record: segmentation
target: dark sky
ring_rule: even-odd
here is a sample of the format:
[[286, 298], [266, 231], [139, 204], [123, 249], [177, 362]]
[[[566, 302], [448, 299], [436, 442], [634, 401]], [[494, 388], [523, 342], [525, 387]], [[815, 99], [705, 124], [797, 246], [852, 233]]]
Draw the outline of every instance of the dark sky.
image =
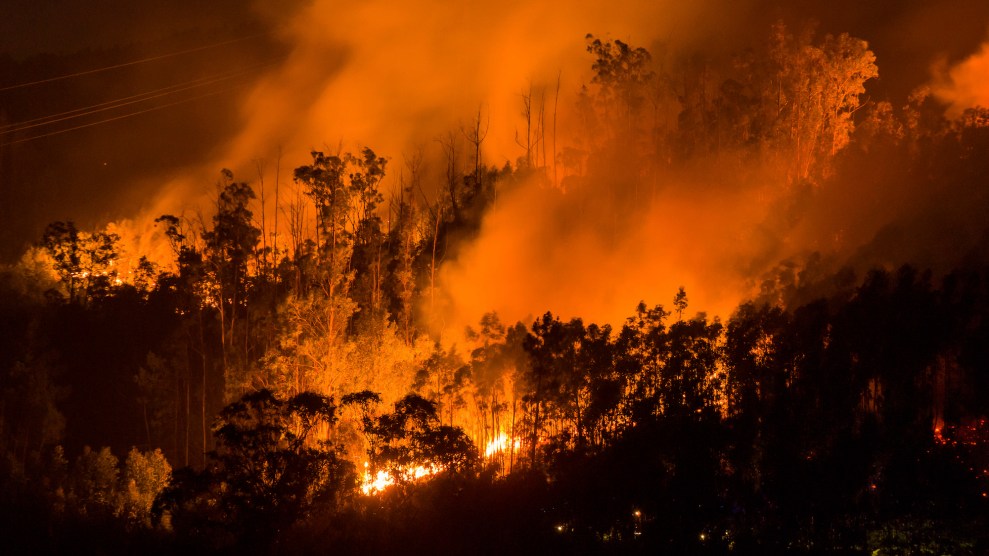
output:
[[[70, 219], [86, 228], [131, 215], [170, 173], [202, 160], [238, 129], [237, 99], [250, 89], [251, 82], [283, 54], [270, 33], [276, 22], [262, 20], [244, 1], [228, 0], [201, 2], [189, 0], [96, 1], [6, 0], [0, 9], [0, 88], [15, 86], [0, 92], [0, 124], [22, 122], [87, 107], [97, 111], [87, 116], [0, 135], [0, 145], [79, 126], [89, 127], [0, 147], [0, 263], [16, 260], [29, 242], [36, 241], [47, 222]], [[17, 85], [106, 68], [112, 69], [21, 87]], [[123, 106], [109, 109], [103, 103], [125, 98]], [[155, 98], [142, 100], [141, 93]]]
[[101, 49], [131, 43], [152, 43], [195, 30], [213, 30], [255, 23], [255, 18], [249, 8], [250, 3], [241, 0], [4, 0], [0, 20], [0, 52], [5, 52], [15, 57], [23, 57], [42, 52], [67, 53], [86, 48]]

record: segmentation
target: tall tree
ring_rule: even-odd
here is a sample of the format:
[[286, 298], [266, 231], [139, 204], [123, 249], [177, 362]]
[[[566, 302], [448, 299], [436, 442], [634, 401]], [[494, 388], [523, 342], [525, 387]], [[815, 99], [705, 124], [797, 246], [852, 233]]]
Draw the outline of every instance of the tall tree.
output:
[[354, 246], [351, 267], [355, 272], [355, 296], [361, 308], [359, 316], [365, 316], [372, 323], [382, 315], [385, 310], [383, 297], [386, 265], [386, 250], [381, 218], [377, 210], [384, 199], [379, 189], [387, 166], [387, 160], [377, 155], [370, 148], [366, 148], [358, 155], [345, 155], [349, 171], [349, 183], [355, 204], [351, 217], [354, 234]]
[[[254, 256], [261, 232], [253, 223], [253, 213], [248, 206], [256, 195], [247, 183], [233, 181], [233, 174], [228, 170], [222, 170], [223, 184], [217, 198], [217, 211], [213, 218], [213, 228], [202, 233], [206, 246], [206, 256], [210, 269], [215, 277], [216, 296], [215, 301], [220, 314], [222, 354], [225, 373], [233, 375], [233, 368], [237, 367], [240, 373], [244, 373], [248, 364], [247, 341], [235, 343], [238, 319], [246, 316], [249, 270], [248, 266]], [[247, 323], [244, 323], [242, 334], [247, 334]], [[246, 350], [236, 351], [239, 345], [244, 345]], [[235, 354], [240, 355], [235, 362], [232, 358]], [[241, 381], [230, 380], [232, 386]]]
[[326, 300], [324, 307], [326, 315], [326, 333], [331, 341], [341, 335], [356, 307], [349, 297], [349, 292], [353, 279], [353, 272], [350, 265], [354, 244], [353, 229], [347, 228], [353, 205], [353, 188], [348, 185], [343, 177], [346, 167], [345, 159], [334, 155], [328, 156], [316, 151], [312, 153], [313, 162], [309, 165], [295, 169], [295, 180], [304, 185], [306, 194], [315, 205], [317, 222], [318, 274], [314, 280]]

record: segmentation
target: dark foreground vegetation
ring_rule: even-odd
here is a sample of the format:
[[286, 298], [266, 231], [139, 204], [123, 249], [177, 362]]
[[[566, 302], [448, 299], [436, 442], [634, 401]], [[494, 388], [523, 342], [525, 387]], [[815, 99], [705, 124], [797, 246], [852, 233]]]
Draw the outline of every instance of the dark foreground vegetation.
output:
[[[307, 392], [282, 400], [267, 390], [256, 391], [225, 407], [212, 427], [215, 445], [202, 468], [171, 469], [160, 453], [134, 450], [120, 466], [108, 449], [83, 452], [70, 466], [58, 446], [32, 450], [24, 465], [8, 454], [4, 485], [4, 537], [32, 551], [74, 551], [79, 545], [112, 552], [273, 551], [280, 553], [509, 553], [802, 552], [919, 548], [954, 554], [980, 554], [988, 548], [985, 524], [989, 486], [989, 425], [985, 422], [989, 353], [989, 274], [959, 271], [933, 285], [930, 277], [905, 266], [896, 272], [874, 271], [859, 285], [788, 311], [771, 305], [743, 304], [727, 323], [673, 317], [660, 307], [641, 308], [620, 331], [543, 316], [529, 329], [518, 327], [474, 352], [461, 371], [476, 376], [495, 360], [514, 367], [520, 393], [515, 452], [483, 457], [460, 427], [441, 424], [437, 404], [412, 393], [385, 409], [372, 391], [334, 398]], [[360, 435], [370, 465], [393, 474], [396, 484], [370, 496], [360, 492], [357, 464], [344, 445]], [[415, 481], [402, 474], [411, 465], [435, 465], [441, 472]]]
[[[356, 154], [312, 153], [312, 163], [295, 169], [295, 197], [278, 211], [292, 220], [282, 237], [266, 229], [263, 193], [223, 172], [211, 221], [162, 216], [157, 224], [174, 257], [167, 266], [142, 257], [125, 276], [114, 231], [82, 232], [70, 222], [51, 223], [37, 249], [0, 275], [0, 537], [12, 553], [526, 554], [915, 553], [985, 554], [989, 549], [989, 254], [984, 231], [944, 241], [963, 248], [949, 259], [924, 253], [923, 268], [889, 263], [877, 255], [913, 228], [889, 229], [844, 266], [817, 254], [783, 262], [761, 278], [761, 292], [725, 320], [690, 311], [686, 291], [671, 292], [671, 304], [638, 306], [621, 327], [545, 316], [508, 326], [491, 313], [453, 342], [437, 334], [437, 265], [480, 230], [482, 215], [511, 187], [566, 185], [548, 194], [589, 205], [597, 184], [654, 182], [705, 160], [771, 158], [795, 208], [848, 180], [897, 181], [953, 195], [967, 210], [955, 223], [986, 214], [985, 180], [989, 158], [989, 117], [979, 108], [949, 121], [921, 96], [900, 111], [883, 102], [861, 107], [859, 97], [877, 69], [865, 42], [849, 37], [795, 37], [778, 25], [763, 56], [751, 56], [744, 72], [726, 75], [713, 101], [682, 90], [675, 125], [643, 129], [642, 111], [662, 88], [645, 49], [588, 38], [596, 77], [582, 99], [595, 131], [565, 154], [575, 163], [551, 179], [543, 134], [526, 137], [519, 162], [497, 169], [481, 161], [482, 130], [464, 131], [465, 144], [446, 143], [449, 166], [435, 203], [425, 203], [416, 159], [408, 161], [403, 185], [387, 205], [380, 190], [389, 161], [367, 148]], [[612, 195], [610, 208], [634, 225], [636, 197]], [[946, 222], [955, 214], [932, 209], [923, 221]], [[876, 170], [875, 160], [901, 163]], [[375, 478], [392, 484], [373, 491]]]

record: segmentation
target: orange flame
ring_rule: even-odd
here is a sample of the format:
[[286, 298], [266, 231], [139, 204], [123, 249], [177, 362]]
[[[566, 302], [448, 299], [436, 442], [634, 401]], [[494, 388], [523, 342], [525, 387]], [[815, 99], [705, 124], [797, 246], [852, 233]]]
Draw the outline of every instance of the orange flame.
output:
[[508, 436], [504, 433], [500, 433], [492, 440], [488, 443], [485, 449], [485, 457], [490, 458], [497, 454], [501, 453], [508, 449], [510, 445], [516, 450], [519, 450], [521, 446], [521, 441], [517, 438], [510, 440]]
[[[378, 494], [396, 483], [395, 475], [385, 470], [378, 470], [372, 474], [369, 468], [369, 464], [365, 462], [365, 471], [361, 486], [362, 493], [366, 495]], [[443, 470], [442, 466], [430, 465], [418, 465], [403, 467], [398, 470], [398, 474], [403, 481], [412, 482], [420, 481], [419, 480], [436, 474]]]

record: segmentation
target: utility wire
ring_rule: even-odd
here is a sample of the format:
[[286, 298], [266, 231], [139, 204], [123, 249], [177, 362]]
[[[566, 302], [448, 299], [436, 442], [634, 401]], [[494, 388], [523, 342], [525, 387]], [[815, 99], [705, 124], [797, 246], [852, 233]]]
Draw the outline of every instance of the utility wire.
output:
[[0, 130], [8, 128], [19, 127], [21, 128], [32, 127], [29, 125], [46, 120], [56, 121], [54, 119], [82, 112], [91, 111], [104, 106], [116, 104], [126, 104], [126, 101], [143, 97], [152, 97], [161, 92], [165, 92], [174, 89], [180, 89], [201, 82], [217, 79], [222, 79], [222, 76], [236, 72], [221, 73], [214, 76], [203, 77], [177, 84], [171, 85], [148, 91], [127, 96], [112, 100], [73, 109], [58, 113], [1, 125]]
[[86, 128], [104, 124], [115, 121], [166, 108], [231, 91], [246, 85], [248, 83], [241, 83], [227, 88], [169, 103], [152, 107], [145, 109], [93, 122], [29, 137], [7, 142], [0, 144], [0, 147], [22, 143]]
[[219, 47], [240, 42], [251, 39], [269, 35], [274, 31], [265, 32], [198, 47], [161, 55], [149, 57], [137, 60], [89, 70], [18, 84], [2, 87], [0, 87], [0, 92], [24, 88], [46, 83], [54, 82], [81, 76], [93, 74], [120, 68], [168, 58]]
[[168, 86], [157, 89], [59, 113], [8, 124], [0, 126], [0, 136], [82, 117], [166, 96], [185, 91], [207, 86], [234, 78], [276, 65], [270, 62], [253, 66]]

